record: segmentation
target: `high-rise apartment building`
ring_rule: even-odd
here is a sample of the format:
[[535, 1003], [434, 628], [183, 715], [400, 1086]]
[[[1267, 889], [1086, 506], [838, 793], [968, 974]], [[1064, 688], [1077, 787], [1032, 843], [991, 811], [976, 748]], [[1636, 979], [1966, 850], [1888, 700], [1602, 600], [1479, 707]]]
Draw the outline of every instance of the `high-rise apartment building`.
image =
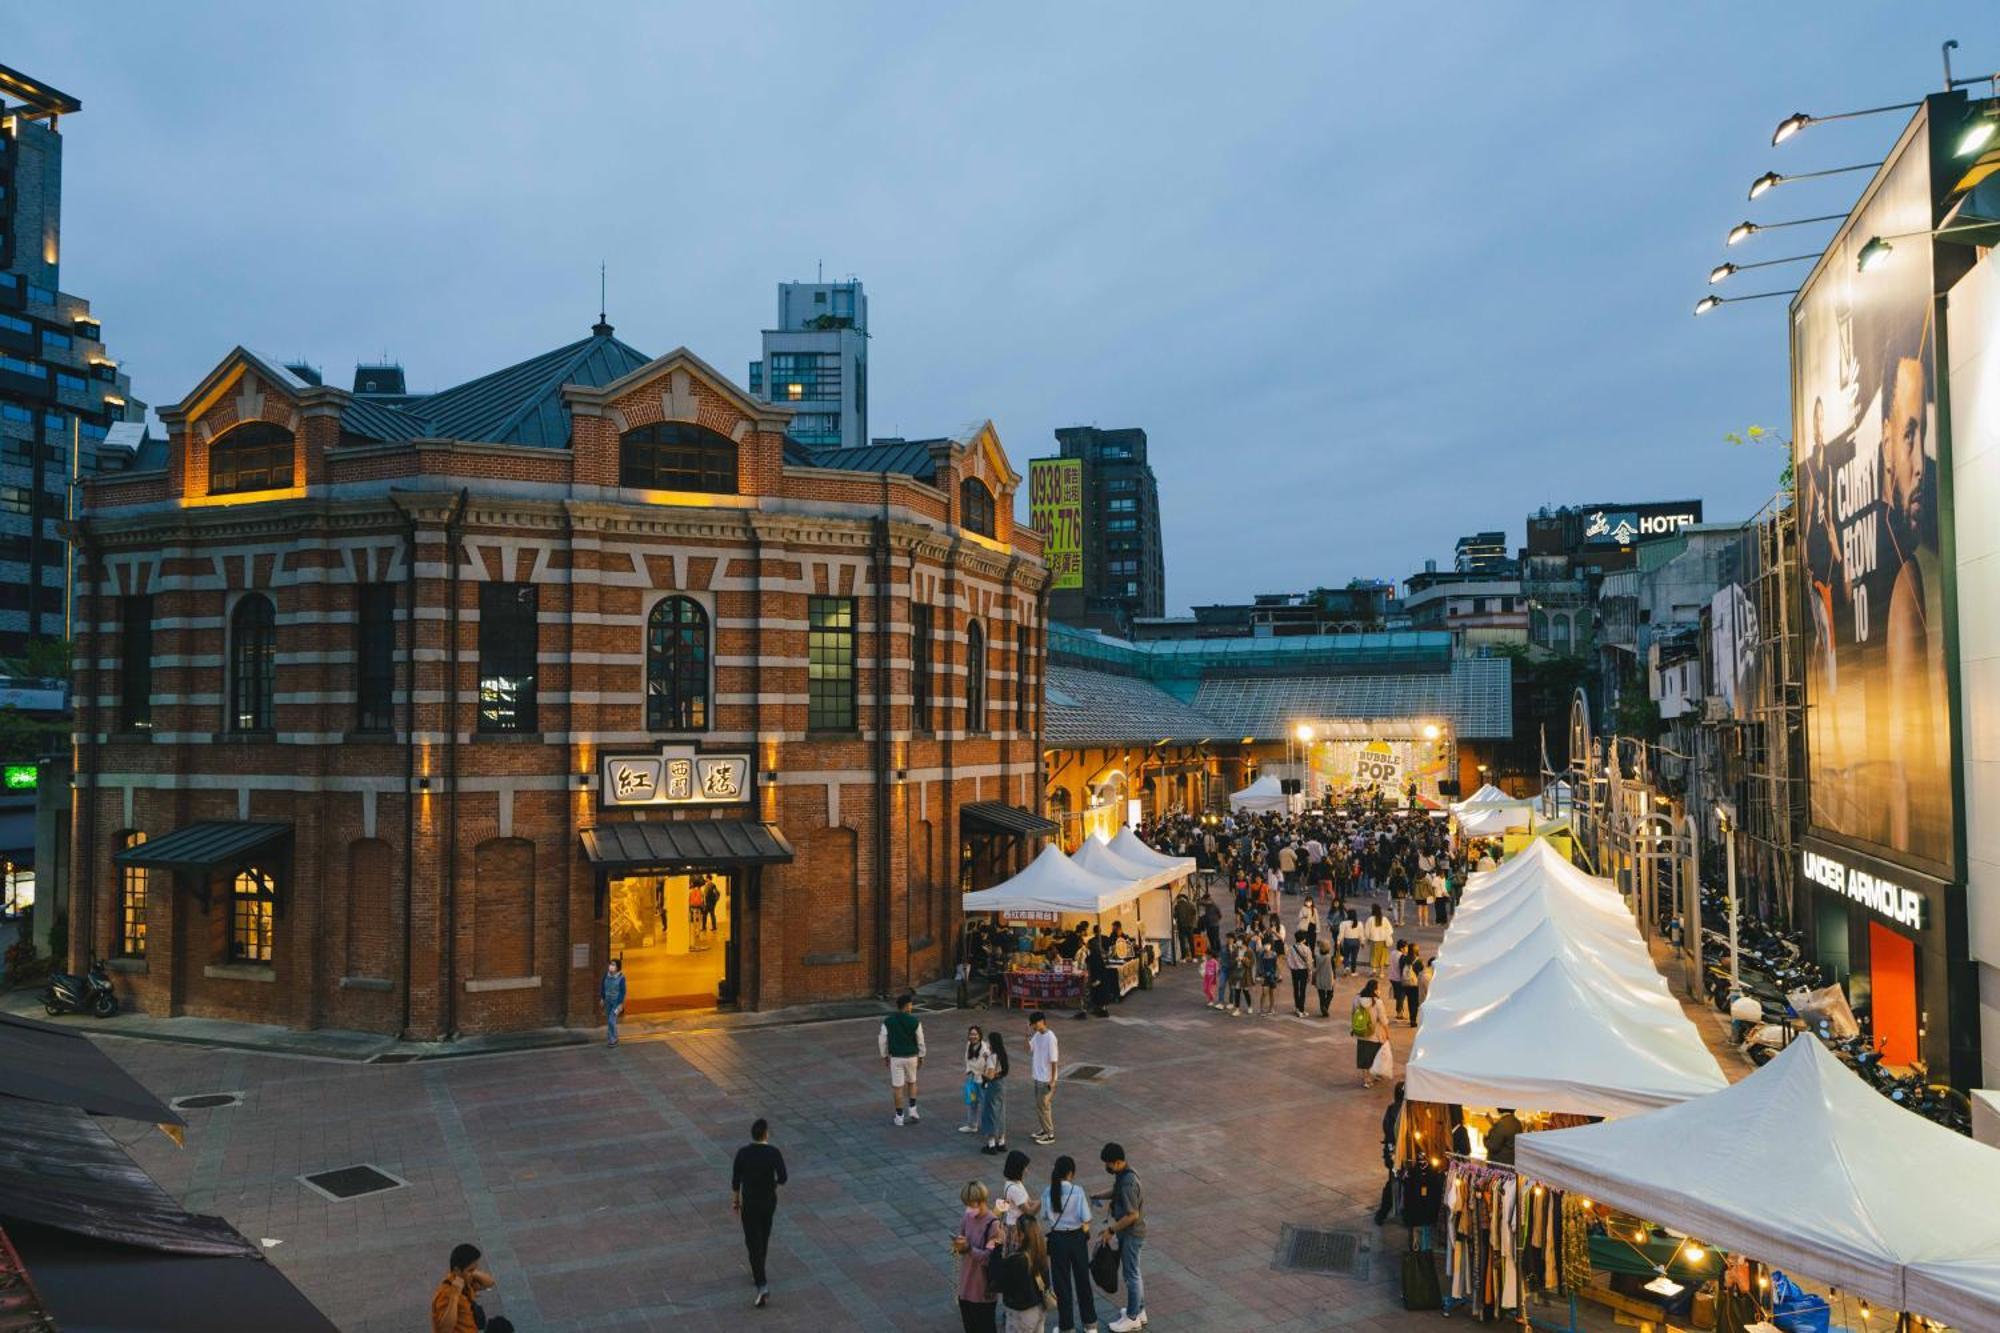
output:
[[57, 121], [81, 108], [78, 99], [0, 65], [0, 656], [18, 655], [33, 639], [66, 635], [69, 548], [60, 526], [69, 512], [72, 481], [83, 473], [132, 467], [144, 436], [144, 405], [131, 398], [129, 381], [107, 353], [87, 301], [60, 290], [62, 141]]
[[1455, 572], [1463, 574], [1498, 572], [1505, 572], [1516, 564], [1509, 556], [1504, 531], [1487, 531], [1460, 537], [1456, 543], [1454, 564]]
[[869, 443], [867, 400], [867, 304], [862, 282], [851, 278], [842, 282], [782, 283], [778, 289], [777, 327], [762, 332], [762, 359], [749, 364], [748, 386], [753, 395], [794, 410], [787, 437], [812, 448], [865, 446]]
[[1068, 427], [1056, 430], [1060, 458], [1082, 460], [1082, 587], [1051, 592], [1050, 618], [1066, 623], [1093, 626], [1129, 636], [1133, 617], [1161, 617], [1165, 606], [1164, 554], [1156, 480], [1147, 458], [1147, 435], [1139, 428]]

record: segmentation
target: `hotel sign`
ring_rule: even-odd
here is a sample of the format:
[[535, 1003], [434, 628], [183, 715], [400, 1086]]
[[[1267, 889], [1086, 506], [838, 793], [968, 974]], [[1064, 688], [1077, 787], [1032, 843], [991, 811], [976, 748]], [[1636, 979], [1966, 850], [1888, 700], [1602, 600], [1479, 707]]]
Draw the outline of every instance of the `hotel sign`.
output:
[[604, 808], [689, 807], [742, 804], [751, 800], [751, 756], [746, 753], [701, 753], [691, 746], [665, 746], [658, 753], [605, 755], [600, 762], [600, 803]]
[[1807, 880], [1831, 892], [1845, 896], [1910, 929], [1922, 929], [1926, 924], [1925, 897], [1919, 892], [1818, 851], [1806, 850], [1802, 852], [1802, 873]]

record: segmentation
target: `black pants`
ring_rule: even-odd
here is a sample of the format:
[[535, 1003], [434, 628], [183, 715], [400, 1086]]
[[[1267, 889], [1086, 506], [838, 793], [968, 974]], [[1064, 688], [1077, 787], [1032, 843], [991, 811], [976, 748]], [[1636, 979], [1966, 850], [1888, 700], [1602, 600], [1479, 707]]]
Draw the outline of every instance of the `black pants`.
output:
[[1414, 1022], [1415, 995], [1413, 988], [1399, 982], [1392, 982], [1396, 1017], [1404, 1017], [1407, 1011]]
[[766, 1261], [770, 1235], [775, 1213], [775, 1202], [763, 1204], [745, 1200], [740, 1214], [753, 1282], [759, 1288], [767, 1286]]
[[1306, 1007], [1306, 996], [1311, 973], [1304, 969], [1291, 969], [1290, 974], [1295, 1012], [1303, 1013]]
[[1087, 1242], [1081, 1230], [1049, 1232], [1048, 1243], [1052, 1285], [1058, 1297], [1058, 1329], [1075, 1331], [1080, 1325], [1095, 1325], [1098, 1319], [1089, 1267]]
[[1319, 988], [1318, 991], [1320, 1015], [1324, 1018], [1329, 1016], [1334, 993], [1332, 988]]
[[1192, 926], [1177, 928], [1177, 935], [1179, 946], [1179, 958], [1186, 959], [1192, 956], [1194, 930]]
[[997, 1301], [974, 1302], [962, 1299], [958, 1302], [964, 1333], [997, 1333]]

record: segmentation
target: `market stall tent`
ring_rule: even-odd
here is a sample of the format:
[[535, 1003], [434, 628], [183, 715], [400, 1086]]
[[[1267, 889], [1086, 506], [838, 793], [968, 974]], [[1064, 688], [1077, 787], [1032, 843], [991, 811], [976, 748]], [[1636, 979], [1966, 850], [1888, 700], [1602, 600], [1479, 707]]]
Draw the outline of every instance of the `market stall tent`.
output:
[[1464, 800], [1454, 803], [1450, 808], [1455, 812], [1492, 806], [1504, 807], [1529, 805], [1533, 803], [1514, 799], [1490, 783], [1486, 783]]
[[962, 895], [962, 909], [967, 912], [1052, 912], [1090, 916], [1114, 910], [1139, 898], [1148, 889], [1143, 884], [1107, 879], [1089, 872], [1068, 857], [1052, 842], [1027, 867], [999, 885]]
[[1109, 843], [1110, 848], [1123, 859], [1136, 865], [1174, 871], [1177, 878], [1193, 875], [1198, 865], [1192, 857], [1177, 857], [1161, 853], [1143, 841], [1127, 826], [1122, 826]]
[[1516, 1142], [1516, 1169], [1537, 1181], [1589, 1197], [1719, 1246], [1858, 1294], [1882, 1309], [1917, 1313], [1967, 1330], [2000, 1328], [2000, 1154], [1896, 1105], [1862, 1082], [1815, 1038], [1805, 1035], [1745, 1081], [1707, 1096], [1618, 1122], [1524, 1135]]
[[1148, 890], [1158, 889], [1178, 878], [1175, 874], [1158, 868], [1142, 866], [1121, 855], [1100, 836], [1094, 834], [1086, 837], [1070, 858], [1073, 864], [1099, 877], [1120, 882], [1138, 883]]
[[1534, 815], [1533, 805], [1486, 804], [1471, 807], [1458, 811], [1456, 817], [1461, 833], [1467, 836], [1479, 837], [1499, 835], [1515, 829], [1525, 829], [1531, 827]]
[[1258, 813], [1270, 811], [1282, 812], [1288, 808], [1288, 800], [1277, 777], [1268, 774], [1258, 778], [1247, 787], [1230, 795], [1229, 800], [1232, 811]]

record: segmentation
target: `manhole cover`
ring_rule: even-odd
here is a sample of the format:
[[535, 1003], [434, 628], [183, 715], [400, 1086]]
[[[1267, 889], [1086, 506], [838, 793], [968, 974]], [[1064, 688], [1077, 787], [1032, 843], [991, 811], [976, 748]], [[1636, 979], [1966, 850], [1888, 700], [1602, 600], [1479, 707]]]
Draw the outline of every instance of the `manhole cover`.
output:
[[1281, 1231], [1275, 1267], [1286, 1270], [1363, 1278], [1367, 1276], [1369, 1252], [1358, 1233], [1295, 1226], [1286, 1224]]
[[1092, 1064], [1080, 1064], [1067, 1071], [1066, 1077], [1073, 1080], [1088, 1082], [1101, 1080], [1108, 1072], [1106, 1067]]
[[403, 1187], [407, 1182], [369, 1165], [358, 1165], [301, 1176], [297, 1178], [314, 1191], [331, 1200], [340, 1201]]
[[176, 1110], [196, 1109], [207, 1109], [236, 1106], [241, 1104], [244, 1095], [239, 1092], [188, 1095], [173, 1099], [170, 1104]]

